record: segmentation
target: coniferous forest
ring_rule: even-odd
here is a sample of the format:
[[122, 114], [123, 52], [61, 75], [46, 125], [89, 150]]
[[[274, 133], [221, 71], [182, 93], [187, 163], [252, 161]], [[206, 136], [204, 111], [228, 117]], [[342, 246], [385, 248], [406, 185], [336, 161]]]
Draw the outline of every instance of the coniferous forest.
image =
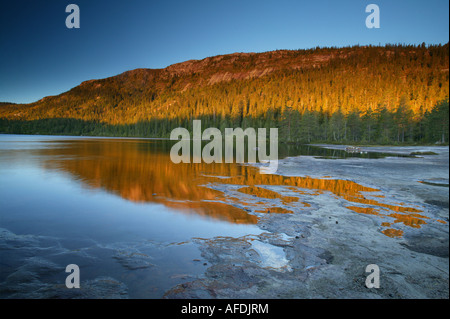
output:
[[317, 142], [359, 144], [376, 144], [449, 143], [449, 45], [423, 45], [356, 46], [343, 48], [318, 48], [307, 50], [283, 50], [260, 53], [239, 53], [183, 62], [163, 69], [135, 69], [110, 78], [87, 81], [60, 95], [47, 97], [30, 104], [0, 103], [0, 133], [81, 135], [135, 137], [168, 137], [172, 129], [179, 127], [191, 128], [193, 119], [202, 119], [202, 128], [215, 127], [223, 130], [228, 127], [278, 128], [281, 142], [308, 143]]

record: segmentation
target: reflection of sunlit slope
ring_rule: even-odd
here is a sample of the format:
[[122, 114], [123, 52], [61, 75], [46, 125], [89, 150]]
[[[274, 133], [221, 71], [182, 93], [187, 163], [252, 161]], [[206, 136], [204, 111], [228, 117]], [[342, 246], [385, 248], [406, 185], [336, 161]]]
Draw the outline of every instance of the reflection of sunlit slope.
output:
[[129, 200], [146, 202], [151, 201], [158, 201], [158, 197], [164, 196], [177, 200], [214, 199], [219, 193], [211, 189], [205, 188], [193, 188], [194, 177], [199, 174], [198, 167], [172, 164], [168, 156], [162, 153], [145, 151], [145, 149], [140, 149], [138, 143], [128, 142], [104, 142], [102, 143], [80, 143], [73, 148], [57, 150], [74, 159], [58, 161], [58, 167], [68, 171], [75, 175], [84, 182], [93, 187], [100, 187], [116, 193]]
[[[139, 202], [154, 202], [180, 209], [185, 212], [194, 211], [200, 214], [237, 223], [257, 223], [257, 218], [238, 208], [221, 203], [205, 202], [205, 200], [220, 199], [221, 192], [202, 186], [206, 178], [201, 176], [213, 167], [205, 164], [173, 164], [167, 154], [152, 148], [151, 142], [113, 141], [69, 143], [66, 148], [44, 150], [47, 155], [58, 155], [61, 160], [51, 160], [46, 162], [47, 166], [69, 172], [88, 185], [95, 188], [101, 188], [114, 193], [128, 200]], [[225, 174], [227, 167], [222, 166]]]
[[[309, 195], [317, 195], [324, 192], [331, 192], [336, 196], [352, 203], [368, 205], [376, 207], [365, 207], [351, 206], [347, 208], [359, 213], [394, 218], [393, 223], [399, 223], [414, 228], [420, 228], [420, 225], [426, 224], [425, 220], [430, 218], [416, 213], [422, 212], [416, 208], [403, 206], [402, 204], [395, 204], [380, 202], [385, 196], [375, 193], [380, 191], [379, 190], [361, 185], [351, 181], [346, 180], [328, 179], [319, 179], [307, 177], [288, 177], [277, 175], [261, 175], [248, 167], [243, 170], [251, 170], [245, 174], [241, 174], [241, 176], [228, 178], [225, 183], [248, 186], [239, 189], [240, 192], [257, 196], [261, 198], [280, 199], [285, 206], [289, 207], [289, 203], [293, 202], [292, 197], [284, 196], [275, 192], [254, 185], [285, 185], [290, 190], [300, 194], [307, 194], [306, 190], [316, 190]], [[390, 237], [402, 237], [403, 231], [390, 228], [382, 230], [382, 233]], [[266, 208], [266, 211], [290, 212], [290, 210], [283, 208], [271, 207], [273, 208]]]
[[[379, 216], [382, 218], [389, 218], [394, 219], [392, 223], [383, 222], [381, 225], [386, 227], [390, 226], [394, 223], [402, 223], [407, 226], [414, 228], [420, 228], [422, 224], [426, 224], [425, 219], [429, 219], [429, 217], [418, 214], [412, 213], [407, 214], [395, 213], [390, 213], [386, 210], [369, 207], [364, 207], [348, 206], [347, 208], [359, 213]], [[391, 237], [399, 237], [403, 235], [403, 231], [389, 228], [382, 231], [385, 235]], [[406, 212], [414, 210], [410, 208], [412, 210], [402, 210], [394, 209], [398, 207], [396, 205], [393, 210]], [[378, 206], [385, 207], [390, 205], [380, 205]], [[408, 208], [406, 207], [400, 207], [403, 208]], [[417, 209], [413, 211], [418, 211]]]
[[402, 230], [392, 229], [393, 228], [390, 228], [383, 230], [382, 233], [389, 237], [401, 237], [403, 235], [403, 231]]
[[258, 220], [256, 216], [248, 213], [240, 209], [233, 206], [217, 202], [176, 202], [168, 201], [164, 204], [169, 207], [178, 209], [184, 212], [189, 213], [199, 214], [214, 218], [221, 220], [229, 221], [235, 223], [256, 224]]
[[264, 188], [252, 186], [250, 187], [244, 187], [238, 190], [240, 191], [240, 192], [264, 198], [273, 199], [281, 199], [282, 203], [285, 204], [296, 201], [299, 199], [295, 197], [283, 196], [276, 192]]
[[[186, 212], [191, 212], [237, 223], [257, 223], [257, 218], [234, 206], [257, 207], [257, 212], [265, 212], [288, 213], [310, 207], [308, 203], [298, 201], [305, 196], [315, 196], [328, 192], [353, 204], [367, 205], [372, 207], [351, 206], [347, 208], [359, 213], [394, 218], [393, 223], [402, 223], [407, 226], [417, 228], [424, 224], [427, 217], [418, 214], [419, 209], [398, 204], [388, 203], [378, 190], [351, 181], [326, 178], [292, 177], [259, 174], [259, 170], [253, 167], [230, 164], [190, 164], [184, 163], [176, 164], [172, 163], [167, 150], [160, 149], [162, 143], [130, 140], [104, 140], [100, 141], [83, 141], [70, 143], [64, 148], [47, 149], [42, 152], [62, 160], [50, 160], [46, 162], [49, 167], [57, 168], [70, 173], [91, 187], [104, 189], [131, 201], [140, 202], [156, 202]], [[236, 191], [247, 198], [226, 196], [221, 192], [205, 186], [209, 184], [241, 186]], [[266, 187], [277, 186], [290, 193], [289, 197]], [[400, 236], [400, 231], [386, 230], [382, 232], [389, 236]], [[226, 204], [213, 201], [227, 202]]]

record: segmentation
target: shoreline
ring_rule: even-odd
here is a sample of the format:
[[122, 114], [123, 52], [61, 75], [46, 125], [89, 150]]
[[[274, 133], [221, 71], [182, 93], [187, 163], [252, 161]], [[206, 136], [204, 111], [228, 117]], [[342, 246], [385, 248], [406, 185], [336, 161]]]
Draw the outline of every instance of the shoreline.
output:
[[[400, 148], [405, 147], [449, 147], [449, 143], [443, 144], [432, 144], [428, 143], [420, 144], [414, 143], [412, 144], [408, 143], [393, 145], [395, 144], [369, 144], [349, 142], [350, 143], [338, 143], [334, 144], [329, 142], [311, 143], [293, 143], [282, 141], [280, 143], [285, 145], [292, 146], [311, 146], [327, 148], [339, 150], [343, 149], [346, 146], [358, 146], [366, 148], [392, 148], [396, 147]], [[62, 137], [85, 138], [108, 139], [125, 139], [148, 140], [170, 140], [170, 138], [160, 137], [137, 137], [133, 136], [129, 137], [115, 136], [105, 136], [97, 135], [99, 136], [81, 135], [64, 135], [58, 134], [54, 135], [48, 134], [30, 134], [10, 133], [6, 133], [0, 132], [0, 135], [25, 136], [40, 137]], [[344, 146], [343, 148], [338, 146]], [[373, 150], [371, 150], [377, 152], [379, 151]]]
[[[448, 175], [448, 147], [439, 154], [411, 159], [405, 158], [395, 159], [394, 167], [390, 169], [384, 165], [393, 158], [371, 160], [363, 159], [326, 160], [303, 156], [282, 159], [277, 174], [287, 176], [302, 176], [302, 167], [312, 168], [318, 176], [323, 175], [315, 167], [322, 167], [323, 172], [334, 169], [336, 173], [328, 179], [345, 178], [361, 184], [378, 188], [384, 197], [382, 202], [400, 202], [405, 206], [420, 207], [427, 223], [418, 228], [393, 222], [403, 232], [401, 237], [390, 237], [382, 232], [382, 223], [387, 222], [388, 216], [357, 213], [347, 209], [348, 203], [345, 199], [337, 199], [326, 193], [316, 196], [301, 196], [302, 200], [310, 204], [310, 209], [294, 209], [293, 214], [257, 214], [260, 218], [257, 226], [263, 230], [262, 235], [237, 238], [219, 238], [197, 242], [204, 258], [212, 265], [205, 271], [205, 277], [175, 287], [166, 292], [165, 298], [261, 298], [270, 299], [285, 298], [289, 299], [332, 298], [368, 299], [377, 298], [387, 299], [408, 298], [448, 298], [449, 261], [448, 248], [448, 187], [438, 187], [415, 182], [417, 172], [423, 172], [424, 168], [435, 167], [434, 171], [424, 174]], [[378, 264], [381, 274], [381, 284], [379, 289], [365, 287], [366, 267], [371, 264]], [[366, 179], [367, 175], [375, 175], [384, 168], [387, 178]], [[394, 172], [399, 165], [406, 165], [409, 175], [404, 176], [404, 172]], [[349, 166], [346, 172], [345, 165], [362, 166], [356, 171]], [[366, 167], [368, 163], [376, 165], [373, 172]], [[268, 187], [282, 192], [282, 187]], [[370, 209], [374, 205], [359, 205]], [[410, 171], [412, 165], [417, 165], [414, 171]], [[246, 208], [255, 213], [252, 207]], [[220, 190], [227, 192], [226, 187]]]

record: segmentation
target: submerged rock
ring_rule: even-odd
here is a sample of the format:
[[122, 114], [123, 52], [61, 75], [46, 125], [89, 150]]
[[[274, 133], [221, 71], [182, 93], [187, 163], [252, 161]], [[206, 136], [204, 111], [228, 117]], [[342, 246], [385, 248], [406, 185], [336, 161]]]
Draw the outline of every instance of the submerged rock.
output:
[[120, 250], [115, 253], [116, 254], [112, 257], [118, 260], [121, 265], [130, 270], [133, 270], [147, 268], [154, 266], [150, 261], [152, 257], [138, 251], [128, 251]]

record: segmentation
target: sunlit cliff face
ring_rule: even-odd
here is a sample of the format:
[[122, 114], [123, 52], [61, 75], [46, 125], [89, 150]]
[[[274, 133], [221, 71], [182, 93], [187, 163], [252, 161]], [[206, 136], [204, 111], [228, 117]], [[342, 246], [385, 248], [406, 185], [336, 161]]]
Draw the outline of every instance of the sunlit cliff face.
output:
[[[255, 224], [259, 219], [246, 211], [253, 208], [256, 213], [293, 213], [308, 209], [313, 213], [311, 205], [303, 200], [308, 196], [317, 196], [324, 193], [345, 200], [349, 212], [378, 216], [382, 221], [380, 225], [384, 234], [390, 237], [401, 237], [404, 231], [394, 228], [400, 223], [409, 227], [418, 228], [427, 223], [430, 218], [420, 214], [422, 210], [416, 207], [408, 207], [398, 203], [387, 202], [379, 190], [361, 185], [351, 181], [328, 178], [290, 177], [275, 175], [262, 175], [257, 168], [238, 164], [172, 163], [168, 151], [161, 148], [160, 142], [128, 140], [87, 140], [68, 143], [60, 148], [51, 148], [42, 150], [43, 154], [59, 158], [45, 161], [45, 167], [69, 173], [89, 187], [102, 189], [134, 202], [146, 202], [160, 203], [184, 213], [197, 214], [234, 223]], [[235, 186], [233, 196], [212, 188], [216, 185]], [[280, 191], [267, 188], [277, 186]]]

